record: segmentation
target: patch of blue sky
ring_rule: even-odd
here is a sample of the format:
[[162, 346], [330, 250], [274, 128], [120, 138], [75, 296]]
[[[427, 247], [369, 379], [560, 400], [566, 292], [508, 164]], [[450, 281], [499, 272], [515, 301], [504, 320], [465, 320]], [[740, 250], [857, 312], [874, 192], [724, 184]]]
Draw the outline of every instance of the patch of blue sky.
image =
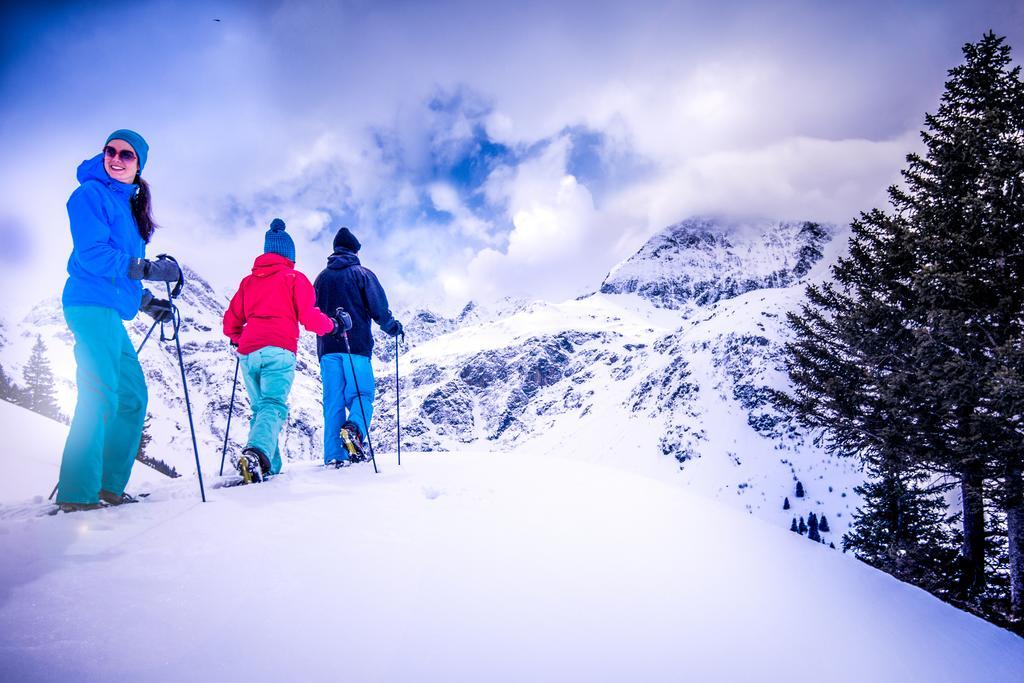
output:
[[570, 138], [571, 144], [566, 163], [566, 172], [574, 176], [579, 183], [587, 188], [598, 206], [609, 191], [621, 189], [630, 183], [641, 178], [653, 168], [650, 163], [631, 151], [613, 147], [605, 133], [582, 126], [573, 126], [562, 131]]

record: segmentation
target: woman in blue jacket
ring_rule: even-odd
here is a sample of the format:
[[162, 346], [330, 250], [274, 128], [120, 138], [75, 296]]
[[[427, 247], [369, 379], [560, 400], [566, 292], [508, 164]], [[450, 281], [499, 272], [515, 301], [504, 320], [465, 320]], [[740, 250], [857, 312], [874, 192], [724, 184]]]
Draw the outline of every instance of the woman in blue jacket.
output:
[[174, 282], [181, 276], [177, 265], [169, 259], [145, 260], [145, 249], [156, 227], [151, 214], [150, 189], [141, 176], [148, 156], [149, 145], [137, 132], [121, 129], [109, 135], [101, 153], [81, 163], [76, 173], [80, 184], [67, 202], [73, 246], [67, 268], [69, 276], [61, 298], [65, 318], [75, 340], [78, 398], [62, 458], [57, 499], [58, 507], [65, 512], [101, 507], [101, 501], [114, 506], [134, 500], [124, 492], [140, 442], [148, 399], [144, 375], [122, 320], [131, 320], [141, 310], [160, 322], [171, 318], [170, 302], [154, 297], [139, 280]]

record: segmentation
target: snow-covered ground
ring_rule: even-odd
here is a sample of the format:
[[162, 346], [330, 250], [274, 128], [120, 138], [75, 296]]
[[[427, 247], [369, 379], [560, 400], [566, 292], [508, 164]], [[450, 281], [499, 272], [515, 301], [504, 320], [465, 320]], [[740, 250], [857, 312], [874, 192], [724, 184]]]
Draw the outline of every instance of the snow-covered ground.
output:
[[208, 490], [209, 503], [201, 504], [195, 479], [163, 480], [141, 504], [86, 513], [38, 516], [43, 504], [25, 503], [0, 507], [0, 680], [495, 681], [1020, 681], [1024, 675], [1024, 641], [871, 568], [741, 512], [693, 496], [680, 486], [596, 464], [519, 450], [511, 452], [409, 453], [398, 468], [392, 454], [381, 455], [379, 476], [367, 465], [326, 471], [311, 463], [290, 463], [284, 474], [264, 485]]

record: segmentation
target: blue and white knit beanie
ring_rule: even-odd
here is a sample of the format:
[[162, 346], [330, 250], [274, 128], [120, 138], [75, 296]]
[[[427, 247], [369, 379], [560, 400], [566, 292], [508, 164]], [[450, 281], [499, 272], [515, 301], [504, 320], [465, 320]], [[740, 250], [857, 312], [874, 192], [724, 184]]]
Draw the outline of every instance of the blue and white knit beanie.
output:
[[275, 218], [270, 225], [270, 229], [265, 233], [264, 253], [276, 253], [284, 257], [293, 262], [296, 260], [294, 243], [291, 237], [285, 232], [286, 226], [283, 220], [279, 218]]

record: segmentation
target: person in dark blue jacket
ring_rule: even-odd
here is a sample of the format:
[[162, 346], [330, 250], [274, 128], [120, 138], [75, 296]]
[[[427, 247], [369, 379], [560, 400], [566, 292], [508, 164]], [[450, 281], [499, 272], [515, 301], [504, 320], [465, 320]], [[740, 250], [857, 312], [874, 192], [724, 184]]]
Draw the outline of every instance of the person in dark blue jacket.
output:
[[117, 505], [134, 500], [124, 492], [140, 443], [148, 398], [144, 374], [122, 321], [132, 319], [141, 310], [160, 322], [171, 319], [171, 305], [142, 287], [141, 280], [176, 282], [181, 274], [176, 262], [167, 259], [147, 260], [144, 252], [156, 226], [152, 218], [149, 185], [140, 177], [148, 157], [149, 146], [140, 134], [123, 128], [109, 135], [101, 152], [77, 167], [79, 185], [67, 202], [73, 248], [67, 266], [69, 276], [62, 295], [63, 313], [75, 340], [74, 352], [77, 366], [77, 402], [62, 458], [56, 503], [63, 512], [97, 508], [103, 503]]
[[385, 293], [374, 273], [361, 265], [357, 253], [362, 246], [347, 227], [342, 227], [334, 237], [334, 249], [326, 267], [315, 280], [316, 307], [330, 314], [335, 314], [340, 307], [351, 316], [352, 326], [347, 333], [348, 349], [344, 337], [338, 336], [317, 337], [317, 348], [321, 369], [325, 426], [324, 443], [324, 463], [340, 467], [363, 459], [363, 438], [368, 432], [372, 417], [375, 382], [371, 361], [373, 342], [370, 320], [375, 321], [387, 335], [396, 336], [403, 333], [402, 324], [392, 316]]

